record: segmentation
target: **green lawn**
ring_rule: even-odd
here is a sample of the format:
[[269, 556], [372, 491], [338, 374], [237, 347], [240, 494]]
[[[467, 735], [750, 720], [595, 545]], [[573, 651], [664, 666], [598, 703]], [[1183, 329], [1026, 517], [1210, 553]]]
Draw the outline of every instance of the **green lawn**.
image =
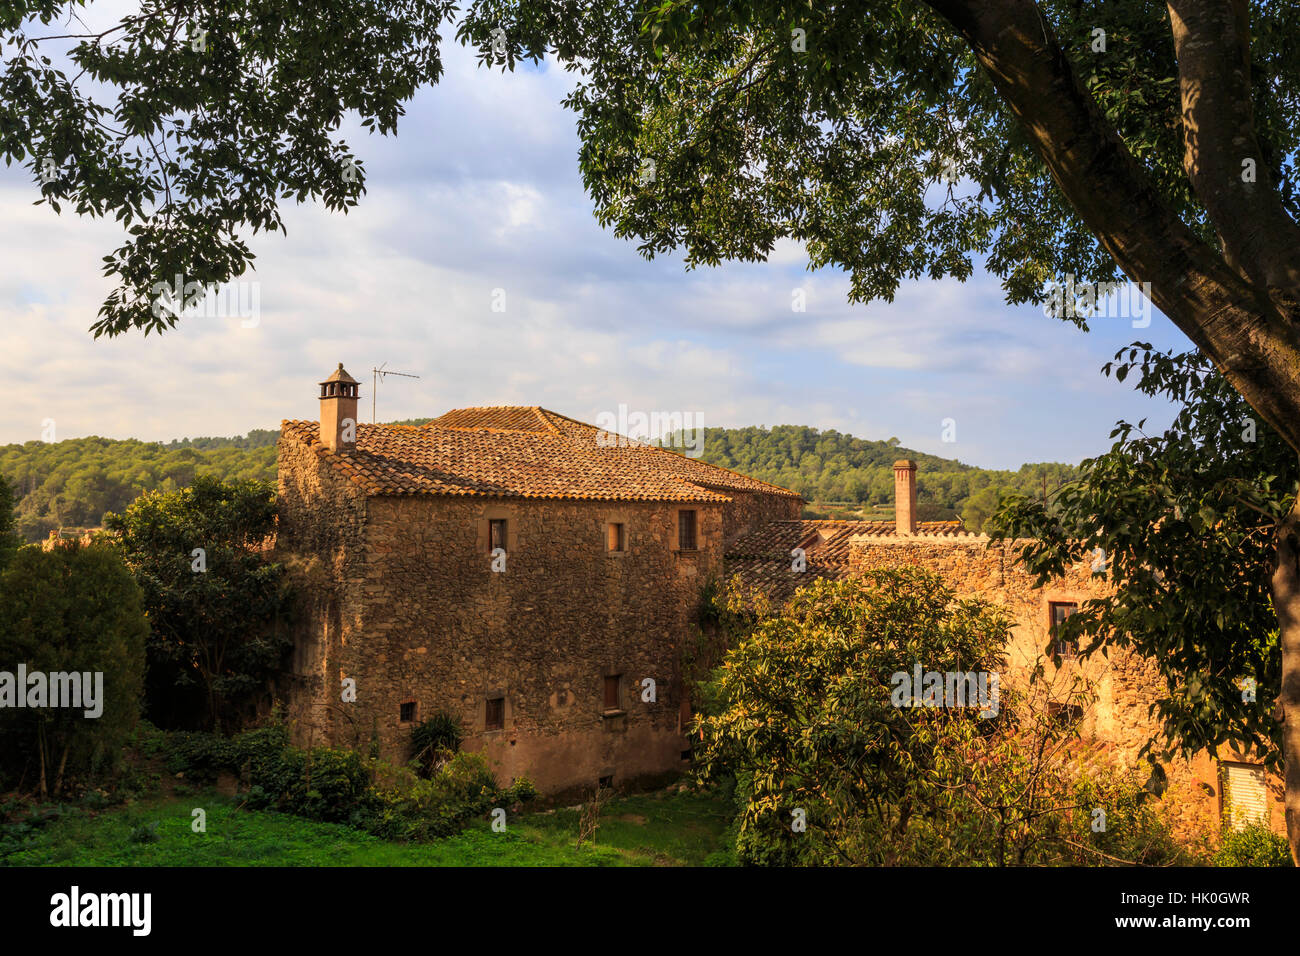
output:
[[[456, 836], [428, 844], [395, 844], [342, 825], [321, 823], [275, 812], [239, 810], [234, 800], [209, 792], [199, 795], [150, 799], [105, 811], [68, 813], [36, 832], [23, 847], [0, 861], [6, 865], [68, 866], [600, 866], [689, 865], [725, 862], [721, 847], [731, 805], [720, 793], [662, 792], [613, 800], [604, 808], [594, 845], [576, 846], [579, 814], [576, 810], [525, 813], [508, 820], [506, 832], [495, 833], [485, 820]], [[193, 833], [191, 812], [196, 806], [206, 810], [206, 833]]]

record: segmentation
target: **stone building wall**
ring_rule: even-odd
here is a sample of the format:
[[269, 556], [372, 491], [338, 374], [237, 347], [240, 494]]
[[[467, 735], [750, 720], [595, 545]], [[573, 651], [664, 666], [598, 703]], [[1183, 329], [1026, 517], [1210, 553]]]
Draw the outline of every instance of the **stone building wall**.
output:
[[289, 673], [282, 687], [292, 739], [299, 746], [326, 745], [337, 740], [351, 723], [351, 715], [342, 705], [338, 682], [328, 663], [336, 658], [346, 630], [356, 628], [364, 598], [362, 591], [368, 500], [362, 492], [336, 474], [315, 451], [282, 436], [278, 444], [276, 559], [285, 562], [294, 589], [296, 632]]
[[[676, 775], [684, 767], [678, 653], [704, 584], [721, 566], [723, 523], [722, 505], [404, 496], [357, 499], [347, 481], [319, 470], [315, 456], [291, 445], [281, 456], [283, 546], [313, 557], [316, 582], [295, 661], [295, 740], [367, 749], [376, 737], [386, 759], [408, 760], [412, 727], [440, 710], [458, 717], [467, 735], [463, 749], [484, 751], [503, 785], [525, 774], [546, 794], [577, 793], [609, 777], [615, 785]], [[507, 519], [506, 570], [494, 573], [488, 543], [488, 521]], [[696, 509], [698, 551], [678, 552], [677, 541], [679, 508]], [[604, 678], [619, 674], [619, 714], [604, 713]], [[504, 729], [486, 729], [487, 698], [504, 696]], [[610, 521], [625, 525], [625, 551], [608, 552], [606, 533]], [[342, 680], [356, 680], [356, 703], [341, 702]], [[655, 681], [655, 701], [642, 700], [646, 678]], [[400, 720], [402, 703], [414, 703], [414, 720]]]
[[796, 520], [802, 515], [803, 499], [796, 497], [753, 493], [724, 489], [731, 501], [723, 506], [724, 534], [726, 544], [730, 544], [742, 535], [774, 521]]
[[[981, 599], [1006, 611], [1013, 624], [1003, 685], [1030, 692], [1029, 677], [1040, 664], [1044, 673], [1039, 683], [1047, 697], [1035, 697], [1038, 706], [1075, 700], [1085, 706], [1080, 731], [1097, 755], [1120, 767], [1135, 768], [1139, 750], [1161, 727], [1148, 710], [1162, 688], [1153, 662], [1128, 650], [1113, 647], [1105, 657], [1099, 652], [1082, 661], [1063, 659], [1058, 668], [1047, 652], [1050, 636], [1050, 602], [1082, 603], [1103, 593], [1087, 562], [1074, 566], [1066, 576], [1037, 589], [1034, 578], [1017, 559], [1021, 542], [991, 542], [983, 535], [857, 536], [850, 547], [850, 568], [855, 574], [876, 567], [915, 565], [940, 573], [959, 597]], [[1178, 759], [1166, 768], [1170, 786], [1160, 804], [1178, 835], [1188, 838], [1218, 830], [1219, 797], [1214, 761], [1206, 754], [1189, 761]]]

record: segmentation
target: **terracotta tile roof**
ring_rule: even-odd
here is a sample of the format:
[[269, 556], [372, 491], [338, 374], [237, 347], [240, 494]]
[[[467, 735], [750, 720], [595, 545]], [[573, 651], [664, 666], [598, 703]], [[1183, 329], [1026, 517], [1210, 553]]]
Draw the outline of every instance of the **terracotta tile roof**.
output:
[[[818, 578], [840, 578], [849, 574], [849, 552], [852, 539], [858, 535], [877, 536], [894, 536], [898, 533], [893, 521], [831, 520], [772, 521], [739, 538], [728, 546], [725, 555], [726, 578], [738, 576], [743, 589], [762, 592], [775, 602], [780, 603], [792, 596], [794, 591]], [[962, 522], [954, 521], [918, 522], [917, 534], [929, 537], [946, 537], [966, 534]], [[798, 547], [805, 550], [805, 571], [792, 571], [792, 551]]]
[[370, 495], [406, 495], [410, 494], [610, 500], [725, 502], [736, 491], [758, 492], [799, 499], [797, 493], [655, 447], [618, 436], [536, 406], [456, 409], [422, 426], [358, 424], [356, 450], [332, 453], [320, 443], [318, 422], [282, 421], [281, 434], [308, 447]]
[[729, 583], [733, 577], [738, 577], [740, 586], [750, 601], [755, 593], [764, 595], [775, 605], [783, 604], [801, 587], [808, 585], [818, 578], [836, 579], [847, 576], [848, 566], [819, 566], [810, 561], [803, 573], [792, 570], [788, 555], [784, 562], [760, 559], [727, 559], [725, 566], [725, 578]]
[[[850, 540], [857, 535], [892, 536], [897, 534], [895, 521], [830, 520], [802, 520], [772, 521], [739, 538], [728, 547], [726, 557], [731, 558], [788, 558], [794, 548], [803, 546], [810, 562], [815, 559], [822, 564], [847, 563]], [[917, 534], [929, 536], [943, 536], [964, 534], [961, 521], [918, 522]]]
[[547, 419], [543, 409], [536, 407], [479, 407], [452, 410], [421, 427], [428, 428], [449, 428], [467, 430], [503, 430], [558, 434], [560, 430]]
[[[977, 536], [967, 530], [961, 520], [917, 522], [916, 536], [932, 538], [966, 538]], [[896, 523], [887, 521], [864, 521], [855, 523], [860, 527], [852, 533], [856, 535], [878, 536], [897, 536]]]

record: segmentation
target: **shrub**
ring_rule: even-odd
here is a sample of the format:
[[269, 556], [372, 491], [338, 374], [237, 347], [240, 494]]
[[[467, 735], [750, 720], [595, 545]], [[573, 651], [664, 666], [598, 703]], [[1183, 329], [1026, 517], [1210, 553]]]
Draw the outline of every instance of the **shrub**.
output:
[[166, 749], [165, 766], [170, 774], [183, 774], [186, 780], [199, 784], [209, 784], [215, 781], [220, 772], [236, 772], [237, 738], [227, 738], [217, 734], [198, 732], [176, 732], [167, 735], [168, 745]]
[[289, 745], [287, 729], [283, 725], [275, 724], [247, 731], [232, 738], [208, 732], [166, 732], [161, 750], [165, 755], [165, 767], [171, 774], [183, 773], [186, 779], [199, 784], [211, 784], [221, 772], [241, 775], [248, 779], [271, 772]]
[[160, 824], [157, 820], [134, 827], [128, 835], [129, 842], [143, 844], [160, 842], [161, 837], [159, 831]]
[[288, 729], [283, 725], [277, 723], [243, 732], [234, 738], [234, 765], [229, 768], [232, 772], [251, 775], [254, 768], [271, 764], [289, 747]]
[[50, 803], [39, 804], [15, 795], [7, 797], [0, 797], [0, 862], [4, 861], [12, 854], [22, 850], [39, 831], [62, 818], [68, 811], [66, 805]]
[[429, 776], [452, 754], [458, 751], [463, 739], [463, 732], [458, 720], [451, 715], [440, 711], [413, 729], [412, 740], [416, 760], [420, 766], [425, 777]]
[[1240, 830], [1225, 832], [1220, 849], [1214, 860], [1215, 866], [1228, 867], [1287, 867], [1293, 865], [1287, 840], [1259, 824], [1252, 824]]
[[370, 774], [361, 756], [352, 751], [317, 748], [306, 751], [286, 746], [275, 756], [264, 755], [251, 761], [249, 805], [258, 808], [272, 808], [313, 819], [331, 822], [346, 822], [366, 804], [370, 783]]
[[497, 788], [495, 778], [484, 757], [476, 753], [456, 753], [430, 779], [420, 779], [406, 769], [383, 768], [388, 779], [371, 788], [372, 807], [353, 821], [359, 826], [385, 838], [417, 841], [451, 835], [459, 831], [473, 818], [487, 812], [494, 804], [506, 802], [506, 795]]
[[511, 786], [501, 794], [505, 803], [522, 803], [530, 801], [536, 797], [538, 792], [530, 778], [524, 776], [515, 779]]
[[530, 779], [521, 776], [508, 789], [500, 789], [484, 756], [473, 753], [454, 753], [423, 779], [410, 767], [394, 767], [348, 750], [315, 747], [309, 751], [289, 746], [286, 727], [276, 724], [227, 738], [211, 733], [169, 733], [167, 768], [198, 784], [214, 781], [220, 772], [238, 773], [248, 789], [245, 803], [252, 809], [273, 809], [317, 820], [346, 823], [390, 839], [419, 841], [452, 835], [493, 806], [504, 806], [533, 799], [537, 791]]

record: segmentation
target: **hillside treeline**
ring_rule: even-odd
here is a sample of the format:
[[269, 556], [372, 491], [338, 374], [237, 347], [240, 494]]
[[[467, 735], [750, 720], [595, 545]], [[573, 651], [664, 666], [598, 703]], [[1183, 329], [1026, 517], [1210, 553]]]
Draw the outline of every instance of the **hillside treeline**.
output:
[[979, 530], [1004, 496], [1013, 492], [1045, 497], [1076, 473], [1073, 466], [1055, 463], [1025, 464], [1017, 471], [988, 470], [900, 447], [897, 439], [873, 441], [830, 430], [823, 431], [805, 426], [782, 425], [769, 428], [707, 429], [702, 459], [799, 492], [817, 509], [824, 503], [854, 503], [869, 507], [892, 507], [894, 492], [893, 462], [903, 457], [917, 461], [918, 505], [922, 518], [960, 515], [969, 529]]
[[0, 446], [0, 473], [15, 491], [17, 502], [16, 530], [26, 541], [39, 541], [58, 528], [100, 526], [106, 511], [121, 512], [144, 492], [158, 490], [168, 492], [190, 486], [198, 474], [228, 481], [248, 479], [275, 481], [277, 430], [254, 430], [245, 436], [233, 438], [199, 438], [160, 443], [90, 437], [47, 443], [37, 441]]
[[[980, 529], [1002, 496], [1014, 492], [1045, 495], [1075, 473], [1071, 465], [1029, 464], [1016, 471], [992, 471], [900, 447], [896, 439], [874, 441], [804, 426], [781, 425], [769, 428], [708, 429], [702, 459], [800, 492], [818, 515], [826, 503], [861, 505], [866, 509], [893, 507], [893, 461], [903, 456], [918, 461], [918, 496], [922, 519], [960, 515], [971, 530]], [[99, 526], [106, 511], [121, 512], [143, 492], [159, 490], [167, 492], [190, 486], [198, 474], [228, 481], [255, 479], [275, 482], [277, 430], [259, 429], [235, 438], [203, 437], [161, 443], [88, 437], [51, 443], [35, 442], [0, 446], [0, 473], [14, 489], [17, 497], [16, 529], [26, 541], [39, 541], [58, 528]]]

